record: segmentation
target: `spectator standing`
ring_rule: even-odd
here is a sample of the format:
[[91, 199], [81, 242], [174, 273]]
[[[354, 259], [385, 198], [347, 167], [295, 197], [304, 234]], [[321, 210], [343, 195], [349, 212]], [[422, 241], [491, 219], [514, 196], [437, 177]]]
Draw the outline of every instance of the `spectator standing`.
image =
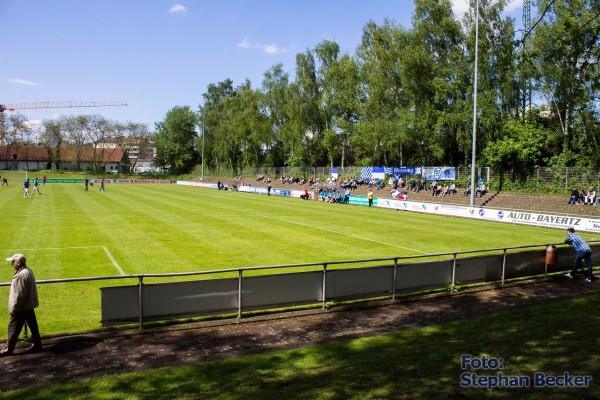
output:
[[568, 235], [564, 243], [571, 245], [574, 249], [576, 253], [576, 257], [571, 271], [564, 276], [572, 279], [581, 261], [585, 261], [587, 265], [587, 275], [586, 282], [592, 282], [592, 269], [591, 256], [592, 252], [590, 246], [576, 233], [574, 228], [568, 228], [567, 233]]
[[35, 278], [32, 270], [27, 267], [26, 262], [26, 257], [22, 254], [15, 254], [5, 260], [10, 261], [15, 271], [11, 283], [8, 302], [8, 310], [10, 317], [8, 328], [8, 338], [6, 347], [0, 351], [0, 357], [12, 355], [15, 348], [21, 331], [26, 322], [31, 332], [31, 338], [34, 344], [27, 349], [26, 353], [34, 353], [42, 351], [42, 344], [37, 321], [34, 309], [39, 306], [38, 296]]
[[367, 192], [368, 206], [371, 207], [373, 203], [373, 191], [370, 189], [368, 193]]
[[351, 191], [349, 187], [345, 190], [344, 199], [344, 204], [349, 204], [349, 202]]
[[88, 191], [89, 181], [89, 180], [86, 176], [84, 183], [85, 187], [85, 191]]

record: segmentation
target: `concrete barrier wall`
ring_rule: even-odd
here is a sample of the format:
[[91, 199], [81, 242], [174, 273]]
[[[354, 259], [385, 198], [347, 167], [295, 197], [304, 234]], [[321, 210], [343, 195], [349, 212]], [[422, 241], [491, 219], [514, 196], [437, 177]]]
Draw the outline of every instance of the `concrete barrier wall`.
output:
[[[141, 285], [116, 286], [101, 288], [102, 312], [102, 324], [109, 325], [159, 319], [163, 320], [184, 316], [199, 316], [236, 311], [241, 315], [244, 310], [271, 309], [282, 305], [299, 304], [312, 304], [329, 301], [338, 301], [353, 298], [370, 298], [420, 290], [446, 287], [453, 283], [460, 284], [498, 281], [507, 279], [539, 275], [549, 272], [565, 271], [570, 268], [575, 256], [573, 249], [564, 247], [559, 249], [559, 259], [556, 265], [545, 266], [546, 249], [514, 252], [504, 250], [501, 254], [494, 254], [460, 258], [449, 256], [442, 260], [399, 263], [395, 269], [393, 260], [386, 264], [372, 267], [333, 269], [306, 272], [288, 273], [243, 277], [243, 270], [238, 273], [242, 276], [241, 295], [239, 278], [162, 283]], [[594, 265], [600, 264], [600, 243], [592, 243]], [[325, 299], [322, 293], [325, 286]]]

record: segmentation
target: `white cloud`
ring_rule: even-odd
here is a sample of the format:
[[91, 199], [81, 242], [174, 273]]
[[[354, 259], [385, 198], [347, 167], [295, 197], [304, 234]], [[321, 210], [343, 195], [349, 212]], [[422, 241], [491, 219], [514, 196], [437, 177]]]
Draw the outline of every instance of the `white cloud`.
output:
[[187, 13], [187, 8], [181, 4], [177, 3], [170, 8], [169, 13], [174, 14], [183, 14]]
[[270, 44], [266, 45], [263, 45], [259, 46], [265, 53], [270, 54], [276, 54], [280, 52], [281, 51], [279, 47], [275, 44]]
[[507, 5], [504, 11], [508, 13], [511, 13], [517, 11], [522, 10], [523, 6], [523, 0], [510, 0]]
[[12, 78], [10, 79], [5, 79], [6, 82], [22, 85], [35, 86], [39, 86], [39, 83], [32, 81], [19, 78]]
[[261, 44], [253, 42], [250, 38], [246, 37], [242, 41], [237, 44], [237, 47], [245, 49], [256, 48], [261, 50], [267, 54], [276, 54], [287, 51], [285, 49], [281, 49], [278, 45], [274, 43], [270, 44]]
[[459, 18], [461, 18], [464, 14], [468, 12], [470, 6], [468, 0], [452, 0], [452, 8], [455, 16]]
[[245, 37], [237, 46], [241, 48], [250, 48], [254, 46], [251, 40], [247, 37]]
[[[463, 15], [467, 13], [470, 7], [469, 0], [452, 0], [452, 8], [455, 16], [460, 19]], [[520, 10], [523, 6], [523, 0], [509, 0], [504, 10], [504, 14], [509, 14]]]

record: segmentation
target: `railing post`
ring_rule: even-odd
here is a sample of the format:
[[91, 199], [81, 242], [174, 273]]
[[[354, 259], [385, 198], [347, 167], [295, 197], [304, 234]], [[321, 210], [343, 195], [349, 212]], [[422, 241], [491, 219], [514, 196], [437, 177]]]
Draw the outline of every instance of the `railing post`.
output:
[[455, 283], [456, 265], [456, 253], [454, 253], [453, 256], [453, 260], [452, 277], [452, 285], [456, 284]]
[[502, 271], [502, 279], [501, 284], [504, 285], [505, 278], [506, 260], [506, 256], [507, 250], [505, 249], [503, 249], [503, 254]]
[[242, 317], [242, 293], [243, 287], [242, 285], [243, 271], [241, 268], [238, 272], [238, 318], [241, 319]]
[[139, 320], [139, 329], [143, 329], [144, 325], [143, 310], [143, 275], [138, 276], [138, 298]]
[[398, 259], [396, 257], [394, 260], [393, 274], [392, 291], [392, 300], [395, 300], [396, 298], [396, 287], [397, 269], [397, 263]]
[[326, 309], [326, 279], [327, 265], [325, 262], [323, 265], [323, 270], [322, 289], [322, 308], [325, 309]]

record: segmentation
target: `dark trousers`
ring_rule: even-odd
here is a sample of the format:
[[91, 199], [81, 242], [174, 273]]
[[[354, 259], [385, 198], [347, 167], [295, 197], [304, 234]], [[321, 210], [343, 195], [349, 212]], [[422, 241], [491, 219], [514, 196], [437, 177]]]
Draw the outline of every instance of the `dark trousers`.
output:
[[19, 311], [11, 315], [8, 327], [8, 334], [7, 349], [9, 353], [12, 353], [17, 344], [20, 333], [26, 321], [31, 333], [31, 338], [34, 346], [41, 348], [42, 344], [37, 321], [35, 313], [33, 309], [29, 310]]
[[584, 252], [579, 252], [576, 254], [576, 258], [573, 266], [571, 274], [574, 276], [581, 262], [581, 261], [585, 261], [587, 265], [587, 278], [591, 280], [592, 278], [592, 270], [591, 255], [591, 251], [586, 251]]

